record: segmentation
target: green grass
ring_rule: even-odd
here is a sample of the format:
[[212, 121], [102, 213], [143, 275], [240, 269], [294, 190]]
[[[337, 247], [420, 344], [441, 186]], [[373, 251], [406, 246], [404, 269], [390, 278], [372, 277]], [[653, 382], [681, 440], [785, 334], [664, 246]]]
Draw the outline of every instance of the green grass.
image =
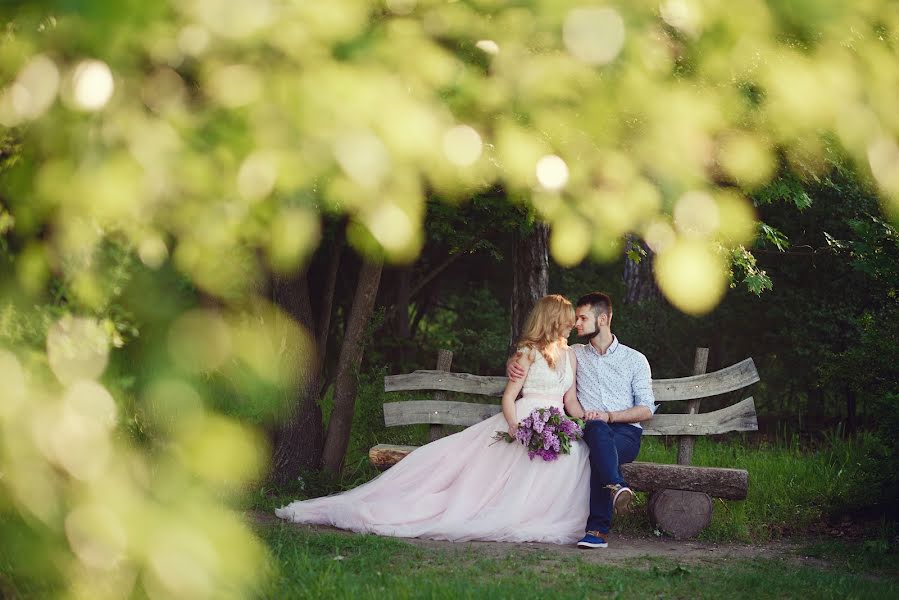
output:
[[265, 526], [260, 532], [272, 553], [271, 578], [259, 595], [269, 598], [513, 598], [551, 597], [560, 598], [608, 597], [699, 598], [786, 598], [797, 597], [850, 599], [896, 597], [895, 582], [854, 573], [766, 560], [731, 561], [715, 566], [698, 566], [669, 561], [639, 559], [624, 565], [608, 565], [590, 556], [568, 553], [562, 555], [524, 547], [514, 548], [506, 556], [496, 557], [474, 548], [425, 549], [399, 540], [374, 536], [315, 532], [286, 525]]
[[[826, 518], [829, 514], [852, 506], [860, 501], [858, 486], [859, 467], [875, 440], [862, 436], [851, 442], [833, 437], [814, 450], [802, 449], [797, 442], [778, 445], [765, 444], [755, 447], [736, 441], [724, 443], [705, 438], [697, 439], [692, 464], [702, 466], [740, 468], [749, 471], [749, 492], [746, 501], [731, 501], [715, 500], [712, 524], [702, 533], [701, 538], [710, 541], [760, 541], [783, 535], [800, 534]], [[660, 438], [646, 438], [638, 460], [650, 462], [676, 463], [677, 443], [666, 448]], [[629, 525], [640, 527], [639, 520]]]

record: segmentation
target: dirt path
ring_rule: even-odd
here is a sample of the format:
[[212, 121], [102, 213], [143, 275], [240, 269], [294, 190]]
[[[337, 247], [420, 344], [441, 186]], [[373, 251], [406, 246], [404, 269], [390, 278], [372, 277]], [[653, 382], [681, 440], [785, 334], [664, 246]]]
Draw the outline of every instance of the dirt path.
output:
[[[777, 559], [812, 566], [828, 567], [828, 563], [818, 559], [802, 556], [799, 545], [782, 540], [759, 545], [729, 543], [721, 544], [690, 540], [680, 541], [664, 537], [640, 537], [624, 535], [612, 535], [608, 548], [591, 551], [580, 550], [574, 546], [564, 546], [540, 543], [466, 542], [448, 542], [404, 537], [402, 541], [418, 547], [446, 550], [474, 551], [481, 555], [496, 558], [502, 558], [511, 554], [540, 556], [545, 558], [577, 556], [591, 562], [608, 563], [627, 563], [631, 566], [650, 568], [657, 558], [684, 564], [722, 564], [734, 560], [744, 560], [756, 558]], [[300, 530], [333, 533], [353, 536], [358, 534], [331, 527], [295, 524], [287, 524]], [[258, 524], [271, 524], [281, 522], [273, 515], [255, 512], [249, 516]]]

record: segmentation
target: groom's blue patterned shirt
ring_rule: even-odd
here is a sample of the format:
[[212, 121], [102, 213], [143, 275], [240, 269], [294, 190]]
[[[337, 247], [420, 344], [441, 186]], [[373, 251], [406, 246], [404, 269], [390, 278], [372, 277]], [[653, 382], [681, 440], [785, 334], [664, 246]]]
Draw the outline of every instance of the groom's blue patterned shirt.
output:
[[[577, 360], [577, 397], [585, 411], [617, 411], [624, 410], [637, 406], [647, 406], [654, 414], [657, 408], [652, 389], [650, 366], [645, 356], [641, 353], [629, 347], [619, 343], [617, 336], [613, 336], [613, 341], [603, 356], [591, 343], [573, 345]], [[631, 423], [637, 427], [642, 427], [637, 423]]]

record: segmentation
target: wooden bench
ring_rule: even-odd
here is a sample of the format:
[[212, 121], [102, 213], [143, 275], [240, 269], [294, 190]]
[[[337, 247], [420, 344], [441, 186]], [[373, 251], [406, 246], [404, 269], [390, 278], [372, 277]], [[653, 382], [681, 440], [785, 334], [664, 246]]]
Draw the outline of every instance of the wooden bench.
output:
[[[747, 470], [690, 466], [695, 437], [738, 431], [756, 431], [758, 427], [753, 399], [749, 397], [728, 407], [706, 413], [698, 413], [701, 399], [740, 390], [760, 380], [752, 358], [712, 373], [705, 373], [709, 349], [697, 348], [693, 376], [671, 379], [659, 379], [652, 382], [656, 402], [687, 401], [687, 411], [683, 414], [658, 414], [643, 424], [643, 435], [679, 436], [678, 465], [635, 462], [622, 466], [622, 474], [633, 489], [650, 493], [648, 511], [651, 522], [664, 533], [679, 538], [694, 537], [711, 522], [712, 497], [733, 500], [745, 499], [748, 492], [748, 474]], [[450, 372], [452, 352], [440, 350], [437, 370], [420, 370], [412, 373], [385, 377], [385, 392], [437, 391], [432, 400], [390, 402], [383, 405], [385, 425], [431, 424], [431, 442], [444, 435], [446, 425], [471, 426], [502, 411], [500, 405], [447, 401], [445, 392], [457, 392], [501, 398], [506, 382], [505, 377], [475, 375]], [[388, 469], [417, 447], [380, 444], [370, 449], [369, 456], [372, 464], [381, 470]]]

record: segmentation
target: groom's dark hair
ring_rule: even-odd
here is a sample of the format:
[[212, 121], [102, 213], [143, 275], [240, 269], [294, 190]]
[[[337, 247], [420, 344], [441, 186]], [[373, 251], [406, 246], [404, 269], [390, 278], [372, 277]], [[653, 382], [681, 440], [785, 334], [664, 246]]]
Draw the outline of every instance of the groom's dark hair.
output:
[[585, 306], [589, 306], [596, 317], [603, 313], [610, 315], [612, 314], [612, 300], [607, 294], [600, 292], [592, 292], [581, 297], [577, 300], [576, 307], [579, 308]]

